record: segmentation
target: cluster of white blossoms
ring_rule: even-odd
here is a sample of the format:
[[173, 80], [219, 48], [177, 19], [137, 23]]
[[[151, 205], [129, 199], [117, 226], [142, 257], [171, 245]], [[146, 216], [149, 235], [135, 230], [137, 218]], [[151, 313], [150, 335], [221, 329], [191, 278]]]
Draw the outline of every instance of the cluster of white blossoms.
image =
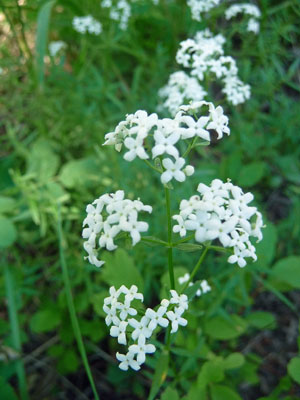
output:
[[117, 353], [116, 358], [120, 361], [119, 368], [126, 371], [129, 367], [138, 371], [146, 359], [146, 354], [154, 353], [156, 349], [154, 345], [148, 342], [156, 329], [159, 327], [166, 328], [171, 324], [171, 333], [177, 332], [179, 326], [187, 326], [187, 321], [182, 315], [188, 308], [188, 300], [187, 296], [183, 294], [179, 295], [175, 290], [171, 290], [171, 298], [162, 300], [157, 310], [147, 308], [143, 316], [139, 319], [133, 318], [139, 313], [132, 303], [135, 299], [143, 303], [143, 295], [139, 293], [137, 286], [132, 285], [130, 289], [123, 285], [117, 290], [113, 287], [109, 288], [110, 296], [104, 299], [103, 309], [106, 314], [105, 322], [110, 328], [110, 335], [116, 338], [119, 344], [129, 346], [126, 354]]
[[[211, 291], [211, 288], [207, 281], [208, 280], [202, 280], [200, 283], [200, 287], [196, 292], [195, 294], [198, 298], [199, 297], [203, 294], [205, 294]], [[181, 286], [182, 285], [190, 280], [190, 275], [189, 273], [185, 273], [183, 276], [178, 278], [178, 282]], [[189, 282], [189, 287], [192, 286], [193, 286], [193, 282]]]
[[201, 14], [208, 12], [213, 8], [217, 6], [218, 6], [221, 1], [222, 0], [187, 0], [187, 5], [190, 7], [191, 11], [192, 17], [194, 20], [201, 21]]
[[249, 192], [244, 194], [241, 188], [233, 185], [230, 181], [225, 183], [218, 179], [212, 181], [210, 186], [200, 183], [197, 190], [200, 195], [194, 195], [188, 200], [182, 200], [180, 204], [180, 213], [172, 218], [177, 221], [177, 225], [173, 226], [173, 231], [179, 233], [181, 237], [185, 236], [188, 230], [195, 232], [195, 240], [201, 243], [218, 239], [224, 247], [228, 247], [233, 249], [233, 254], [228, 259], [228, 263], [236, 263], [243, 268], [246, 264], [245, 258], [251, 257], [255, 262], [256, 258], [256, 250], [250, 241], [250, 237], [255, 237], [259, 242], [262, 238], [262, 234], [261, 229], [263, 226], [262, 214], [258, 212], [256, 207], [247, 206], [253, 199], [253, 195]]
[[104, 8], [109, 8], [109, 15], [112, 20], [119, 21], [119, 25], [120, 29], [125, 30], [127, 29], [128, 25], [128, 21], [131, 15], [131, 6], [128, 1], [124, 0], [103, 0], [100, 5]]
[[90, 15], [86, 16], [80, 17], [74, 17], [72, 23], [74, 30], [82, 34], [91, 33], [89, 34], [99, 35], [102, 31], [102, 26], [100, 22], [95, 19]]
[[163, 104], [164, 108], [168, 109], [171, 115], [175, 115], [181, 105], [187, 103], [192, 100], [195, 101], [200, 101], [204, 99], [207, 93], [199, 83], [196, 77], [191, 77], [183, 71], [178, 71], [170, 75], [167, 85], [159, 90], [159, 96], [165, 100]]
[[131, 237], [133, 246], [141, 240], [140, 233], [148, 230], [148, 224], [142, 221], [138, 221], [138, 215], [141, 211], [152, 213], [152, 207], [148, 205], [144, 205], [140, 200], [132, 200], [124, 198], [124, 191], [118, 190], [116, 193], [104, 194], [86, 207], [87, 216], [83, 222], [83, 226], [82, 237], [86, 240], [84, 243], [84, 248], [88, 254], [86, 258], [93, 265], [100, 267], [105, 263], [97, 258], [97, 254], [100, 248], [105, 248], [110, 251], [116, 250], [117, 246], [114, 242], [114, 238], [121, 232], [128, 232]]
[[53, 41], [49, 43], [49, 52], [50, 56], [54, 57], [62, 50], [66, 48], [66, 43], [62, 41]]
[[261, 14], [259, 9], [256, 5], [247, 3], [242, 3], [244, 4], [235, 4], [231, 6], [226, 10], [225, 15], [226, 19], [228, 20], [236, 16], [241, 13], [245, 14], [250, 16], [249, 22], [248, 20], [247, 30], [256, 34], [259, 32], [260, 27], [259, 20], [261, 16]]
[[197, 33], [194, 39], [188, 39], [180, 43], [180, 47], [177, 53], [176, 58], [177, 62], [184, 67], [190, 69], [191, 75], [195, 77], [201, 82], [208, 73], [212, 74], [223, 83], [224, 87], [222, 91], [226, 96], [228, 101], [235, 105], [245, 102], [250, 96], [250, 86], [242, 82], [238, 77], [238, 69], [235, 60], [230, 56], [224, 56], [223, 45], [226, 39], [220, 34], [215, 36], [207, 29]]
[[[223, 110], [221, 106], [216, 107], [211, 103], [203, 101], [187, 106], [183, 106], [178, 112], [173, 119], [167, 118], [159, 119], [156, 113], [148, 115], [146, 111], [139, 110], [134, 114], [127, 115], [126, 120], [119, 123], [114, 131], [105, 135], [105, 141], [104, 145], [114, 145], [116, 150], [120, 151], [123, 145], [127, 150], [124, 155], [124, 159], [128, 161], [133, 161], [136, 157], [145, 160], [150, 158], [148, 151], [150, 150], [153, 158], [162, 157], [161, 181], [164, 185], [174, 179], [181, 182], [194, 173], [194, 167], [189, 165], [184, 168], [185, 160], [180, 154], [179, 149], [176, 145], [181, 140], [186, 140], [198, 137], [207, 142], [210, 142], [210, 131], [213, 130], [217, 132], [217, 138], [221, 139], [224, 133], [229, 135], [228, 117], [223, 114]], [[187, 114], [192, 110], [200, 110], [204, 107], [207, 108], [206, 115], [201, 115], [197, 121], [193, 116]]]

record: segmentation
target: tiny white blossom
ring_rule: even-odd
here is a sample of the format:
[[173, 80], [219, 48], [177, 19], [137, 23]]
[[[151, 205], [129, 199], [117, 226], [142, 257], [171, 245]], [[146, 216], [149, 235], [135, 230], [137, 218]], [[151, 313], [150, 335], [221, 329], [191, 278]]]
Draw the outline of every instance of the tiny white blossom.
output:
[[117, 352], [116, 354], [116, 358], [120, 361], [119, 368], [122, 370], [127, 371], [129, 367], [137, 371], [141, 368], [140, 367], [139, 363], [135, 360], [134, 359], [134, 354], [130, 352], [129, 352], [125, 355]]
[[137, 355], [137, 361], [140, 365], [144, 363], [146, 359], [146, 354], [149, 353], [154, 353], [156, 349], [154, 345], [150, 344], [146, 344], [146, 340], [145, 336], [141, 335], [140, 335], [138, 339], [138, 344], [136, 344], [129, 346], [129, 352], [135, 355]]
[[162, 172], [161, 179], [162, 183], [167, 183], [174, 178], [175, 179], [180, 182], [182, 182], [186, 179], [185, 175], [181, 170], [185, 163], [185, 160], [182, 158], [178, 158], [174, 163], [171, 159], [167, 158], [162, 160], [162, 164], [166, 171]]
[[171, 333], [173, 333], [177, 332], [179, 325], [184, 326], [186, 326], [188, 321], [181, 316], [183, 311], [184, 310], [179, 307], [174, 309], [176, 310], [174, 311], [176, 312], [170, 311], [167, 312], [167, 316], [169, 319], [171, 323], [172, 327]]
[[127, 344], [126, 335], [126, 331], [128, 323], [127, 321], [121, 321], [120, 321], [117, 317], [113, 318], [113, 324], [116, 324], [110, 327], [110, 335], [113, 337], [117, 337], [118, 339], [118, 343], [121, 344], [125, 345]]

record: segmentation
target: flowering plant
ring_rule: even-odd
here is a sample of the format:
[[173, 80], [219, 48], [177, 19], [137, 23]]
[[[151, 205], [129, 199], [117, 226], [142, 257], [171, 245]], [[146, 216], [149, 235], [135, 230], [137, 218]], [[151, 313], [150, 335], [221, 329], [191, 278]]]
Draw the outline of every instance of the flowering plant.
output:
[[[210, 144], [213, 133], [220, 140], [224, 133], [229, 135], [228, 119], [221, 106], [216, 107], [211, 103], [200, 101], [180, 108], [173, 119], [169, 118], [160, 119], [157, 114], [148, 115], [145, 111], [139, 110], [133, 114], [127, 115], [126, 119], [118, 124], [114, 131], [107, 134], [104, 145], [112, 145], [119, 152], [125, 147], [124, 159], [130, 162], [140, 157], [155, 173], [160, 174], [160, 180], [164, 187], [168, 238], [161, 238], [142, 236], [149, 228], [148, 223], [138, 220], [141, 212], [155, 213], [155, 206], [144, 205], [140, 199], [134, 200], [125, 199], [124, 191], [119, 190], [115, 193], [104, 194], [87, 206], [87, 216], [83, 223], [84, 247], [88, 254], [87, 260], [99, 268], [105, 263], [98, 258], [98, 247], [112, 251], [117, 248], [116, 242], [126, 236], [130, 236], [133, 246], [141, 241], [155, 243], [167, 249], [170, 297], [162, 299], [157, 307], [142, 309], [144, 297], [137, 286], [133, 284], [129, 289], [124, 285], [118, 288], [112, 286], [109, 290], [110, 296], [105, 298], [103, 308], [106, 315], [105, 322], [110, 328], [110, 335], [116, 338], [119, 344], [127, 347], [127, 351], [115, 354], [121, 370], [130, 369], [139, 370], [146, 360], [146, 355], [156, 352], [156, 347], [152, 342], [162, 329], [166, 329], [166, 348], [170, 351], [173, 334], [177, 332], [180, 326], [184, 327], [189, 322], [183, 316], [188, 310], [194, 296], [200, 296], [210, 291], [211, 287], [206, 280], [192, 284], [194, 279], [209, 250], [229, 252], [228, 263], [237, 263], [239, 267], [245, 267], [249, 258], [256, 260], [255, 247], [251, 241], [251, 237], [262, 240], [262, 214], [254, 207], [248, 204], [254, 199], [251, 193], [244, 194], [241, 188], [228, 181], [224, 182], [215, 178], [209, 186], [199, 182], [197, 190], [198, 194], [180, 202], [179, 213], [172, 216], [170, 196], [174, 188], [171, 182], [176, 181], [181, 183], [194, 173], [194, 167], [190, 165], [183, 168], [190, 153], [200, 142]], [[192, 271], [177, 279], [182, 286], [181, 292], [176, 290], [173, 260], [173, 250], [177, 245], [195, 246], [198, 251], [202, 250], [199, 260]], [[181, 236], [180, 240], [174, 241], [172, 231]], [[211, 243], [218, 240], [217, 245]], [[188, 231], [194, 232], [187, 236]], [[172, 228], [172, 219], [175, 223]]]

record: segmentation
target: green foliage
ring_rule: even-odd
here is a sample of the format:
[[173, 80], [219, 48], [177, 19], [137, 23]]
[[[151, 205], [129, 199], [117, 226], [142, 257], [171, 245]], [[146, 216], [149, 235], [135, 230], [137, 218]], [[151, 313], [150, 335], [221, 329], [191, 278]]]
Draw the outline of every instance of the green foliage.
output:
[[[60, 204], [64, 233], [63, 248], [67, 259], [79, 330], [101, 398], [148, 398], [198, 400], [276, 399], [294, 400], [299, 397], [299, 357], [296, 352], [295, 334], [290, 336], [293, 343], [280, 339], [288, 324], [291, 331], [299, 314], [300, 264], [299, 250], [300, 220], [299, 64], [299, 5], [297, 0], [282, 1], [266, 0], [258, 2], [262, 15], [260, 35], [245, 34], [243, 24], [219, 23], [227, 7], [225, 3], [200, 22], [192, 20], [185, 1], [160, 1], [157, 7], [149, 0], [134, 2], [128, 30], [124, 32], [108, 16], [108, 11], [93, 1], [34, 1], [24, 3], [9, 0], [0, 3], [0, 77], [1, 95], [5, 100], [0, 107], [0, 243], [1, 263], [9, 268], [14, 289], [7, 297], [7, 278], [3, 272], [0, 277], [1, 314], [0, 379], [0, 397], [7, 400], [26, 397], [20, 365], [24, 364], [27, 384], [31, 397], [49, 398], [66, 395], [73, 398], [91, 397], [90, 385], [83, 376], [83, 358], [77, 350], [58, 255], [57, 215]], [[151, 307], [168, 294], [170, 286], [165, 245], [150, 243], [151, 238], [167, 240], [161, 188], [142, 162], [127, 163], [113, 150], [102, 146], [104, 134], [111, 131], [124, 116], [141, 108], [156, 113], [158, 102], [158, 91], [177, 68], [175, 56], [179, 43], [205, 27], [226, 36], [225, 52], [236, 58], [241, 79], [251, 84], [252, 98], [236, 108], [225, 103], [216, 85], [206, 88], [230, 118], [231, 136], [209, 147], [197, 145], [192, 156], [197, 171], [185, 184], [174, 186], [172, 197], [172, 212], [178, 209], [179, 202], [193, 193], [198, 182], [208, 183], [215, 178], [228, 179], [254, 193], [256, 205], [264, 214], [263, 240], [256, 247], [258, 260], [242, 270], [225, 262], [228, 254], [210, 251], [187, 294], [192, 299], [187, 327], [171, 337], [171, 358], [161, 350], [164, 338], [160, 332], [155, 339], [157, 353], [147, 359], [147, 366], [137, 373], [119, 371], [112, 356], [123, 348], [108, 339], [109, 328], [104, 323], [103, 301], [109, 286], [137, 285], [144, 294], [147, 306]], [[141, 197], [142, 202], [154, 205], [147, 242], [132, 247], [127, 237], [117, 238], [119, 249], [113, 253], [102, 253], [106, 264], [98, 271], [83, 260], [81, 231], [86, 205], [102, 194], [123, 188], [131, 199]], [[179, 243], [174, 248], [176, 290], [183, 290], [177, 279], [192, 270], [203, 248], [199, 244]], [[77, 34], [72, 27], [72, 17], [90, 14], [102, 22], [104, 32], [99, 36]], [[49, 57], [48, 44], [56, 39], [66, 42], [66, 51], [55, 57]], [[213, 291], [198, 298], [195, 294], [202, 279], [207, 279]], [[279, 370], [273, 358], [279, 352], [287, 366]], [[273, 337], [282, 340], [282, 348], [272, 348]], [[266, 329], [269, 340], [259, 341]], [[13, 311], [13, 320], [6, 308]]]

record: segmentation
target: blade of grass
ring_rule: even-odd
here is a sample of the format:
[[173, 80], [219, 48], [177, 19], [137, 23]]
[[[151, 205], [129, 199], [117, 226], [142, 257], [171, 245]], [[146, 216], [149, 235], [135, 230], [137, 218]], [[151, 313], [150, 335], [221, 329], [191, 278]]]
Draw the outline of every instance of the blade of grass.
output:
[[45, 69], [44, 58], [46, 54], [48, 35], [51, 12], [53, 7], [57, 0], [50, 0], [44, 4], [39, 11], [37, 19], [37, 23], [36, 46], [36, 60], [37, 78], [39, 86], [42, 87], [44, 83], [44, 77]]
[[84, 345], [80, 328], [78, 320], [76, 314], [73, 298], [68, 270], [67, 265], [64, 254], [63, 245], [63, 238], [60, 206], [58, 209], [58, 222], [57, 226], [58, 234], [59, 248], [60, 260], [62, 271], [67, 300], [67, 303], [70, 315], [73, 330], [77, 343], [78, 347], [82, 360], [84, 366], [95, 398], [97, 400], [99, 400], [99, 398], [94, 381], [89, 364], [86, 352]]
[[[14, 278], [10, 268], [3, 259], [5, 279], [5, 285], [9, 316], [12, 333], [12, 339], [13, 345], [15, 349], [20, 354], [22, 350], [21, 346], [20, 329], [18, 318], [17, 308], [15, 298], [14, 282]], [[26, 380], [25, 371], [22, 359], [17, 361], [16, 367], [20, 393], [22, 400], [29, 400]]]

